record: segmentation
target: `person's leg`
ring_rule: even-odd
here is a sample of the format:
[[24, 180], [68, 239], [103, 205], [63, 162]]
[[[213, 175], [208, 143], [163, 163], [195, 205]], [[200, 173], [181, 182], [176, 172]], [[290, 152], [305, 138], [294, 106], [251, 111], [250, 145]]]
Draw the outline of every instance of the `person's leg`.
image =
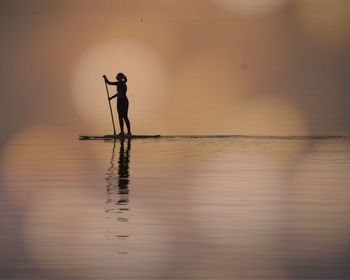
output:
[[123, 117], [121, 113], [118, 113], [119, 124], [120, 128], [120, 133], [123, 134], [124, 134], [124, 128]]
[[124, 117], [123, 117], [127, 127], [127, 131], [129, 131], [126, 133], [131, 134], [130, 122], [128, 118], [127, 114], [125, 114]]
[[117, 107], [118, 115], [120, 129], [120, 133], [123, 134], [124, 134], [124, 130], [123, 115], [123, 110], [119, 104], [118, 105]]
[[128, 104], [127, 102], [126, 106], [123, 118], [124, 118], [127, 128], [128, 134], [131, 135], [131, 131], [130, 122], [128, 118]]
[[127, 134], [131, 135], [131, 131], [129, 119], [127, 118], [128, 117], [124, 118], [127, 128], [128, 131]]

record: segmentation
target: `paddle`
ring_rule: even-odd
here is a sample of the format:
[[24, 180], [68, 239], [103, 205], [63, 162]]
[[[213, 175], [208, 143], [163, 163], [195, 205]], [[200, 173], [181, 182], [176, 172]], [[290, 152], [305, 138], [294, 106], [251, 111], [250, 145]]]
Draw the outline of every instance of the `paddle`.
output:
[[[107, 96], [107, 98], [109, 105], [111, 115], [113, 127], [114, 135], [116, 135], [116, 132], [115, 127], [113, 114], [111, 104], [109, 97], [109, 95], [108, 86], [106, 81], [104, 78], [105, 85]], [[105, 77], [104, 75], [103, 77]]]

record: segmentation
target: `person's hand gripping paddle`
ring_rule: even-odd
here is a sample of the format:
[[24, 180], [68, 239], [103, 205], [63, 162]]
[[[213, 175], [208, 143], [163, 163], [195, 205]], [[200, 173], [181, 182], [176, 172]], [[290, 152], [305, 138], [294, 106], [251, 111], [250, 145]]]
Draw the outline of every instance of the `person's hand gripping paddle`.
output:
[[105, 85], [106, 90], [107, 98], [109, 105], [111, 116], [113, 127], [114, 136], [116, 136], [116, 132], [115, 127], [113, 114], [111, 104], [109, 95], [108, 86], [106, 80], [106, 75], [103, 75], [104, 80], [105, 84]]

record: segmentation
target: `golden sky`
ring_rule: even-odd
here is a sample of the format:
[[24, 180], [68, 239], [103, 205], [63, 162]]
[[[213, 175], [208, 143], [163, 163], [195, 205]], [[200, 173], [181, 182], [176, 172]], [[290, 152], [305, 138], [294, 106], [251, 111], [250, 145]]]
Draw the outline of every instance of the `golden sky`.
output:
[[[78, 133], [93, 133], [106, 134], [111, 132], [111, 122], [102, 75], [106, 74], [112, 80], [118, 72], [124, 72], [128, 77], [129, 113], [134, 133], [185, 134], [314, 135], [350, 135], [350, 105], [348, 74], [350, 69], [349, 46], [349, 31], [350, 21], [347, 13], [350, 5], [348, 1], [278, 0], [245, 1], [241, 0], [137, 1], [24, 1], [0, 1], [1, 66], [1, 141], [5, 141], [14, 133], [27, 125], [46, 124], [72, 127]], [[115, 91], [111, 86], [110, 93]]]

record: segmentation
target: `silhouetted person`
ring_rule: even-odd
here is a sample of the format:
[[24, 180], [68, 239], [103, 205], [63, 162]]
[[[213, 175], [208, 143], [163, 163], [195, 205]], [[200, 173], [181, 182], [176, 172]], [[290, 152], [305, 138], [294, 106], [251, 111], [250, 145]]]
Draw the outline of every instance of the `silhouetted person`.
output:
[[117, 81], [116, 82], [112, 82], [107, 79], [106, 75], [103, 75], [103, 79], [104, 78], [106, 83], [110, 85], [116, 85], [117, 87], [117, 93], [109, 98], [109, 100], [113, 99], [113, 98], [117, 97], [117, 106], [118, 116], [120, 128], [120, 132], [119, 136], [123, 136], [124, 134], [124, 120], [128, 130], [127, 135], [131, 136], [130, 122], [128, 118], [128, 112], [129, 102], [127, 96], [126, 97], [127, 87], [126, 83], [127, 81], [127, 77], [122, 73], [118, 73], [116, 77]]

